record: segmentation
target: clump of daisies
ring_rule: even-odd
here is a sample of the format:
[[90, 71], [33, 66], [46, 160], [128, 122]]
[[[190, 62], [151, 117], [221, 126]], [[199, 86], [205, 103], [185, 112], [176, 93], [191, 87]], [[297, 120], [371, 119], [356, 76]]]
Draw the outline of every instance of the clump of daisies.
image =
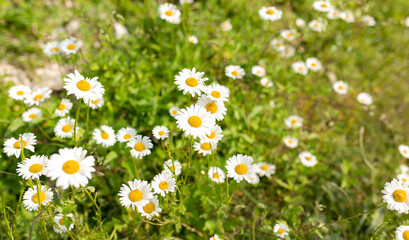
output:
[[278, 10], [276, 7], [270, 6], [266, 7], [262, 7], [259, 11], [259, 15], [262, 19], [272, 21], [276, 21], [280, 19], [281, 19], [282, 15], [283, 14], [281, 10]]
[[396, 210], [398, 213], [403, 214], [401, 213], [408, 214], [409, 212], [409, 203], [408, 199], [409, 189], [409, 182], [406, 182], [402, 180], [393, 179], [391, 182], [387, 182], [385, 185], [384, 189], [382, 190], [383, 196], [383, 201], [387, 204], [387, 208], [391, 210]]

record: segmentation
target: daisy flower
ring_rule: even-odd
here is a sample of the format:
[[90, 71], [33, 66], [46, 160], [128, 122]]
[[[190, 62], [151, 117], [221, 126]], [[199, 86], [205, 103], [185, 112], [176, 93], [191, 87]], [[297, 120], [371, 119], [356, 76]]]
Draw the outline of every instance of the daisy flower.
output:
[[245, 75], [245, 71], [240, 66], [236, 65], [230, 65], [225, 68], [225, 75], [233, 79], [243, 79], [241, 78]]
[[402, 225], [397, 228], [395, 232], [396, 240], [408, 240], [409, 238], [409, 226], [406, 226]]
[[61, 118], [57, 123], [54, 129], [55, 135], [61, 138], [71, 138], [73, 135], [74, 131], [75, 119], [72, 119], [69, 117], [65, 118]]
[[356, 20], [355, 19], [354, 15], [350, 12], [341, 12], [340, 14], [340, 18], [346, 22], [348, 23], [352, 23]]
[[321, 70], [322, 68], [322, 63], [316, 58], [308, 58], [306, 59], [306, 63], [307, 69], [308, 67], [311, 71], [316, 72]]
[[180, 0], [180, 4], [182, 4], [182, 5], [186, 3], [189, 4], [191, 4], [195, 1], [193, 0]]
[[166, 172], [173, 174], [176, 174], [174, 175], [178, 176], [180, 175], [182, 171], [182, 167], [181, 163], [177, 160], [174, 160], [170, 159], [166, 161], [163, 166]]
[[270, 7], [263, 7], [259, 10], [259, 14], [262, 19], [266, 20], [275, 21], [281, 19], [282, 15], [282, 11], [272, 6], [268, 6]]
[[203, 155], [204, 156], [205, 156], [212, 153], [212, 149], [213, 150], [217, 147], [217, 143], [213, 142], [203, 139], [199, 141], [201, 142], [195, 142], [193, 145], [194, 150], [198, 152], [198, 153]]
[[376, 25], [376, 21], [375, 20], [372, 16], [366, 15], [362, 17], [362, 23], [363, 21], [364, 25], [369, 26], [374, 26]]
[[198, 40], [196, 36], [189, 36], [188, 39], [189, 42], [196, 45], [198, 42]]
[[273, 86], [273, 82], [269, 81], [269, 79], [265, 77], [261, 79], [260, 80], [260, 84], [265, 87], [269, 88]]
[[152, 131], [154, 137], [159, 140], [164, 140], [169, 137], [169, 129], [167, 127], [163, 126], [155, 126]]
[[220, 139], [221, 140], [224, 135], [222, 134], [222, 130], [220, 126], [216, 125], [214, 125], [214, 127], [210, 129], [211, 131], [211, 133], [206, 135], [203, 139], [213, 143], [217, 143]]
[[287, 117], [284, 122], [288, 128], [293, 128], [293, 129], [302, 127], [303, 125], [303, 118], [299, 116], [295, 115], [290, 115], [292, 116]]
[[276, 167], [274, 164], [271, 164], [263, 162], [260, 162], [255, 164], [256, 166], [256, 172], [260, 177], [265, 176], [269, 178], [271, 175], [275, 173]]
[[104, 104], [104, 98], [102, 97], [95, 99], [89, 99], [88, 102], [86, 102], [87, 105], [93, 109], [97, 109], [103, 106]]
[[399, 167], [402, 173], [407, 173], [409, 171], [409, 167], [405, 164], [400, 164], [400, 166]]
[[184, 69], [178, 73], [180, 74], [175, 76], [175, 84], [178, 85], [178, 89], [183, 91], [183, 94], [189, 93], [194, 97], [196, 93], [199, 97], [200, 96], [202, 91], [204, 91], [206, 87], [205, 88], [204, 82], [208, 80], [208, 78], [203, 78], [204, 72], [196, 72], [195, 68], [191, 69], [193, 70], [185, 69]]
[[71, 73], [67, 74], [68, 78], [64, 78], [64, 88], [67, 92], [68, 95], [74, 95], [78, 100], [82, 98], [86, 104], [93, 99], [97, 99], [101, 98], [105, 90], [101, 83], [97, 81], [98, 77], [93, 77], [92, 79], [86, 78], [80, 74], [76, 69], [75, 74]]
[[47, 99], [49, 98], [52, 91], [53, 90], [51, 90], [47, 88], [40, 88], [28, 94], [24, 100], [24, 103], [28, 104], [30, 106], [35, 105], [39, 105]]
[[141, 214], [149, 219], [154, 216], [159, 216], [159, 213], [163, 210], [157, 205], [159, 205], [159, 201], [158, 201], [157, 197], [152, 197], [154, 198], [150, 198], [148, 203], [142, 206], [138, 206], [138, 210]]
[[284, 137], [283, 140], [284, 143], [287, 147], [292, 148], [296, 148], [298, 145], [298, 139], [294, 137], [288, 136], [289, 137]]
[[210, 239], [208, 240], [220, 240], [220, 239], [216, 233], [214, 236], [210, 237]]
[[198, 138], [203, 138], [207, 135], [211, 134], [211, 128], [213, 128], [215, 124], [214, 119], [206, 109], [200, 106], [196, 105], [191, 105], [193, 106], [185, 108], [180, 110], [176, 117], [177, 122], [176, 123], [178, 128], [184, 131], [186, 135], [190, 135], [195, 138], [200, 137]]
[[71, 213], [70, 213], [66, 215], [65, 216], [61, 214], [56, 214], [53, 218], [55, 224], [54, 225], [54, 231], [57, 233], [61, 233], [65, 232], [70, 231], [74, 228], [74, 224], [72, 222], [70, 225], [68, 229], [67, 228], [64, 223], [64, 217], [67, 218], [73, 218], [73, 214]]
[[25, 133], [21, 135], [20, 135], [18, 139], [12, 138], [8, 139], [4, 142], [4, 146], [3, 151], [9, 156], [15, 155], [16, 159], [20, 157], [21, 149], [22, 147], [29, 150], [32, 152], [36, 151], [35, 150], [34, 145], [38, 144], [37, 143], [36, 136], [32, 133]]
[[24, 100], [31, 92], [31, 88], [27, 86], [23, 85], [17, 85], [19, 86], [14, 86], [9, 89], [8, 94], [9, 92], [9, 97], [16, 100]]
[[409, 160], [409, 146], [405, 145], [402, 145], [402, 144], [398, 146], [399, 151], [401, 155], [405, 158], [408, 158]]
[[391, 210], [396, 210], [399, 214], [403, 213], [408, 214], [409, 210], [409, 202], [407, 196], [409, 192], [408, 182], [398, 181], [400, 180], [394, 179], [390, 182], [386, 183], [384, 188], [381, 192], [384, 194], [383, 198], [383, 202], [387, 203], [387, 208]]
[[282, 39], [272, 39], [270, 43], [273, 47], [275, 49], [278, 51], [282, 51], [285, 47], [284, 42]]
[[61, 51], [68, 55], [77, 53], [77, 52], [82, 46], [82, 41], [75, 39], [77, 38], [72, 37], [62, 40], [59, 45], [60, 51]]
[[398, 175], [397, 178], [399, 181], [402, 181], [406, 183], [407, 181], [409, 184], [408, 180], [409, 182], [409, 175], [405, 173], [402, 173]]
[[205, 95], [203, 95], [198, 98], [198, 100], [197, 105], [202, 107], [206, 109], [206, 111], [210, 113], [211, 117], [215, 118], [217, 120], [223, 120], [227, 110], [222, 101], [214, 101], [209, 97]]
[[273, 230], [277, 235], [277, 236], [281, 238], [285, 238], [285, 236], [289, 235], [289, 229], [287, 225], [285, 224], [279, 223], [274, 226], [274, 230]]
[[133, 207], [132, 208], [134, 211], [136, 207], [143, 206], [148, 203], [149, 203], [149, 199], [153, 198], [154, 196], [152, 192], [152, 188], [151, 187], [147, 181], [142, 181], [138, 179], [134, 179], [133, 181], [128, 181], [128, 185], [124, 184], [123, 183], [121, 189], [120, 187], [120, 192], [118, 194], [120, 197], [120, 204], [127, 208]]
[[295, 35], [293, 31], [291, 30], [282, 30], [280, 34], [281, 37], [286, 40], [291, 41], [295, 39]]
[[313, 4], [313, 8], [318, 11], [321, 12], [328, 12], [332, 7], [330, 2], [328, 1], [315, 1]]
[[207, 86], [205, 90], [205, 94], [212, 100], [216, 101], [220, 101], [223, 102], [228, 100], [230, 91], [228, 88], [222, 85], [217, 84], [213, 84], [208, 86]]
[[166, 194], [170, 192], [175, 192], [176, 182], [174, 178], [173, 179], [173, 174], [167, 172], [163, 172], [155, 176], [152, 182], [151, 183], [154, 193], [159, 195], [159, 194], [163, 197], [165, 197]]
[[134, 128], [130, 127], [125, 127], [127, 128], [121, 128], [118, 132], [116, 136], [118, 141], [121, 142], [127, 142], [131, 140], [132, 139], [134, 139], [137, 133], [137, 132]]
[[142, 159], [143, 156], [150, 155], [151, 153], [150, 149], [154, 146], [153, 145], [149, 137], [144, 136], [140, 135], [138, 135], [133, 139], [132, 139], [128, 142], [126, 146], [132, 148], [130, 152], [132, 156], [132, 157]]
[[63, 117], [64, 116], [71, 110], [73, 106], [72, 102], [68, 99], [67, 98], [63, 98], [54, 113], [57, 116]]
[[180, 109], [178, 107], [174, 106], [170, 108], [169, 111], [169, 112], [172, 117], [176, 117], [176, 116]]
[[305, 63], [301, 61], [297, 61], [292, 64], [292, 68], [294, 72], [302, 75], [306, 75], [308, 73], [308, 69]]
[[338, 81], [334, 83], [333, 86], [334, 91], [338, 93], [338, 94], [345, 95], [347, 93], [348, 89], [348, 84], [342, 81]]
[[282, 57], [288, 58], [294, 55], [295, 53], [295, 48], [291, 46], [285, 46], [280, 52]]
[[318, 32], [322, 32], [324, 29], [324, 24], [321, 22], [317, 20], [313, 20], [309, 22], [309, 26], [311, 30], [312, 29], [314, 31]]
[[109, 147], [114, 145], [116, 141], [115, 131], [114, 130], [112, 127], [105, 125], [104, 125], [99, 128], [101, 129], [95, 129], [93, 132], [93, 137], [95, 141], [96, 139], [97, 144], [102, 144], [103, 147]]
[[228, 21], [224, 21], [221, 25], [222, 30], [225, 31], [230, 31], [232, 28], [232, 26], [230, 22]]
[[225, 174], [223, 170], [221, 168], [217, 167], [210, 167], [208, 172], [208, 176], [210, 179], [211, 180], [218, 183], [223, 183], [225, 180]]
[[253, 75], [255, 75], [259, 77], [264, 77], [266, 74], [265, 68], [259, 65], [255, 65], [257, 66], [253, 66], [251, 71]]
[[301, 152], [299, 155], [299, 159], [300, 159], [302, 164], [307, 167], [313, 167], [317, 164], [317, 160], [315, 156], [309, 152]]
[[32, 188], [30, 188], [24, 193], [23, 198], [23, 203], [26, 209], [30, 211], [37, 211], [39, 208], [40, 203], [41, 205], [45, 206], [51, 201], [53, 196], [53, 192], [47, 187], [45, 186], [41, 186], [39, 190], [36, 185]]
[[259, 183], [260, 181], [260, 179], [258, 175], [254, 174], [250, 177], [250, 179], [249, 183], [255, 185]]
[[64, 190], [71, 186], [78, 188], [81, 186], [85, 187], [88, 183], [88, 180], [92, 178], [91, 173], [95, 172], [94, 163], [95, 161], [93, 156], [86, 156], [87, 152], [80, 147], [76, 147], [71, 149], [67, 148], [59, 149], [58, 153], [51, 155], [50, 159], [47, 163], [47, 171], [46, 175], [52, 180], [56, 180], [56, 186], [60, 187]]
[[295, 23], [297, 27], [301, 28], [305, 27], [306, 23], [304, 19], [298, 18], [297, 18]]
[[37, 179], [45, 173], [46, 162], [48, 161], [48, 157], [44, 155], [38, 156], [40, 155], [33, 155], [29, 158], [26, 158], [24, 161], [17, 164], [17, 170], [16, 170], [19, 176], [26, 180], [31, 179]]
[[249, 156], [240, 154], [236, 154], [238, 155], [233, 156], [228, 159], [225, 168], [226, 166], [227, 172], [227, 177], [233, 178], [237, 182], [241, 182], [239, 181], [245, 180], [250, 183], [250, 178], [255, 174], [256, 170], [256, 165], [252, 164], [253, 160], [253, 158]]
[[359, 93], [357, 97], [357, 101], [362, 104], [367, 105], [371, 105], [373, 103], [373, 99], [372, 98], [368, 93], [362, 92], [363, 93]]
[[43, 47], [43, 51], [45, 55], [49, 57], [52, 56], [59, 54], [61, 52], [60, 49], [59, 42], [57, 41], [53, 41], [48, 43]]
[[160, 18], [170, 23], [175, 24], [179, 24], [181, 21], [181, 13], [179, 9], [173, 4], [169, 3], [163, 3], [165, 4], [161, 4], [159, 7]]
[[340, 11], [339, 11], [336, 9], [330, 9], [327, 14], [327, 18], [332, 19], [336, 19], [340, 18]]
[[42, 116], [42, 111], [38, 108], [35, 107], [31, 108], [26, 111], [22, 114], [22, 118], [24, 122], [31, 122], [34, 118], [38, 116]]

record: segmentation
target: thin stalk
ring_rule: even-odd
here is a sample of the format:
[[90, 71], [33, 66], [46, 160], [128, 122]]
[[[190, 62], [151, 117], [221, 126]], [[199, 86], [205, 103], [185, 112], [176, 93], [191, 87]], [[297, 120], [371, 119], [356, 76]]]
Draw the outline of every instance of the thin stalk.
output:
[[5, 194], [4, 190], [2, 190], [2, 201], [3, 203], [2, 210], [5, 222], [6, 222], [7, 230], [8, 234], [10, 237], [10, 239], [14, 240], [12, 229], [9, 224], [9, 222], [7, 218], [6, 209], [5, 211], [6, 206], [5, 201], [6, 203]]
[[73, 137], [74, 143], [74, 147], [77, 147], [77, 143], [78, 144], [76, 140], [77, 127], [77, 123], [79, 118], [79, 114], [81, 105], [82, 99], [79, 99], [78, 104], [76, 115], [74, 126], [74, 133]]

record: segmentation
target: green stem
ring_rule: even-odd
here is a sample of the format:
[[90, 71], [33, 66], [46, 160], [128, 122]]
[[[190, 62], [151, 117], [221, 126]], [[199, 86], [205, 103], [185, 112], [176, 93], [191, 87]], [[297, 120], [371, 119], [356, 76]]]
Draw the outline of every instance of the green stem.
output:
[[103, 232], [101, 217], [102, 216], [101, 213], [100, 207], [98, 205], [96, 201], [96, 198], [94, 199], [89, 191], [85, 187], [81, 186], [81, 187], [88, 197], [90, 198], [97, 210], [97, 213], [96, 213], [98, 221], [99, 227], [101, 232]]
[[82, 99], [79, 99], [78, 104], [76, 115], [74, 126], [74, 133], [73, 137], [74, 143], [74, 147], [77, 147], [77, 143], [78, 144], [76, 139], [77, 131], [77, 123], [79, 118], [79, 114], [81, 105]]
[[5, 208], [6, 210], [6, 203], [5, 205], [6, 200], [5, 197], [5, 193], [3, 189], [2, 192], [2, 201], [3, 203], [2, 210], [4, 217], [5, 223], [6, 221], [7, 231], [10, 237], [10, 239], [14, 240], [13, 233], [8, 221], [6, 212]]

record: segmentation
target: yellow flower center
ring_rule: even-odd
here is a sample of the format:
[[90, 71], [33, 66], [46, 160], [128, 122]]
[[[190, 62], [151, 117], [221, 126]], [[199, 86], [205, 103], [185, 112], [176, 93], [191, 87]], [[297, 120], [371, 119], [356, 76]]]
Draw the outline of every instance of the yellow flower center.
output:
[[34, 97], [34, 101], [40, 100], [43, 96], [44, 95], [39, 94]]
[[130, 192], [129, 195], [128, 194], [130, 200], [134, 202], [136, 202], [140, 201], [143, 197], [143, 193], [139, 190], [134, 190]]
[[83, 80], [79, 80], [81, 81], [78, 81], [76, 85], [78, 89], [85, 92], [90, 90], [91, 87], [88, 81]]
[[213, 114], [217, 112], [217, 105], [215, 103], [211, 102], [206, 105], [206, 110], [211, 113]]
[[96, 104], [99, 102], [97, 98], [96, 100], [91, 100], [91, 103]]
[[172, 16], [173, 14], [174, 13], [170, 10], [169, 10], [164, 13], [168, 16]]
[[310, 64], [314, 67], [316, 67], [316, 63], [314, 63]]
[[203, 143], [201, 146], [202, 149], [205, 150], [209, 150], [211, 148], [211, 144], [206, 142], [207, 143]]
[[402, 178], [402, 181], [405, 182], [408, 180], [406, 178]]
[[58, 47], [54, 47], [50, 50], [53, 52], [58, 52], [59, 50], [59, 48]]
[[294, 119], [292, 121], [293, 124], [297, 123], [297, 121], [298, 120]]
[[292, 140], [288, 140], [288, 143], [291, 144], [292, 142]]
[[173, 173], [174, 171], [175, 173], [175, 169], [173, 165], [169, 167]]
[[[32, 197], [32, 201], [37, 204], [39, 204], [38, 199], [39, 201], [38, 196], [38, 195], [36, 192]], [[45, 194], [42, 192], [38, 193], [40, 194], [40, 203], [42, 203], [45, 199]]]
[[24, 92], [23, 91], [19, 91], [18, 90], [17, 95], [21, 95], [20, 96], [24, 94]]
[[327, 6], [324, 2], [321, 6], [321, 7], [326, 8], [327, 8]]
[[67, 48], [67, 49], [72, 50], [74, 50], [76, 48], [75, 44], [72, 43], [68, 45]]
[[267, 164], [263, 164], [261, 167], [261, 169], [265, 171], [268, 170], [268, 165]]
[[29, 117], [31, 119], [32, 119], [37, 115], [35, 114], [30, 114]]
[[144, 206], [143, 209], [146, 213], [150, 213], [154, 211], [155, 209], [155, 205], [152, 203], [150, 202]]
[[403, 153], [407, 153], [407, 151], [405, 150], [403, 150]]
[[269, 83], [269, 81], [267, 79], [264, 84], [266, 87]]
[[279, 228], [278, 231], [280, 234], [284, 234], [285, 232], [286, 231], [282, 228]]
[[281, 46], [281, 43], [277, 43], [276, 46], [279, 47]]
[[62, 167], [64, 172], [68, 174], [74, 174], [78, 172], [80, 167], [78, 162], [74, 160], [70, 160], [66, 161], [63, 165], [63, 167]]
[[238, 164], [235, 168], [236, 173], [242, 175], [246, 173], [247, 171], [247, 167], [243, 164]]
[[138, 143], [136, 144], [135, 144], [134, 148], [135, 150], [140, 152], [144, 150], [145, 149], [145, 145], [142, 143]]
[[202, 121], [199, 117], [195, 116], [191, 116], [190, 118], [189, 116], [188, 122], [191, 127], [198, 128], [202, 125]]
[[109, 137], [108, 133], [104, 132], [102, 132], [101, 135], [102, 138], [106, 140], [106, 139], [110, 138]]
[[338, 89], [342, 90], [343, 88], [343, 86], [339, 86]]
[[237, 76], [239, 75], [237, 71], [233, 70], [235, 71], [232, 71], [232, 75]]
[[311, 157], [307, 156], [304, 158], [308, 161], [312, 160], [311, 159]]
[[393, 193], [393, 195], [394, 199], [398, 202], [402, 202], [406, 201], [407, 197], [407, 193], [403, 190], [399, 189], [397, 191], [396, 189]]
[[318, 24], [314, 24], [314, 28], [318, 28], [320, 26]]
[[177, 113], [176, 109], [175, 111], [174, 109], [172, 112], [173, 115], [176, 115]]
[[162, 190], [164, 190], [168, 189], [169, 185], [168, 182], [164, 181], [163, 181], [159, 184], [159, 188]]
[[405, 240], [409, 240], [409, 230], [407, 230], [403, 232], [403, 239]]
[[164, 131], [160, 131], [157, 133], [161, 136], [163, 136], [165, 134]]
[[190, 77], [191, 78], [187, 78], [185, 82], [186, 82], [186, 84], [190, 87], [196, 87], [198, 84], [198, 82], [196, 78]]
[[20, 142], [22, 141], [23, 148], [24, 147], [28, 146], [27, 145], [27, 141], [26, 143], [24, 140], [18, 140], [16, 143], [15, 141], [14, 148], [19, 149], [21, 149]]
[[221, 94], [217, 91], [212, 91], [211, 94], [214, 98], [220, 98]]
[[301, 67], [299, 67], [299, 70], [302, 71], [304, 69]]
[[288, 38], [291, 38], [292, 36], [291, 32], [290, 34], [289, 32], [287, 35]]
[[62, 127], [62, 131], [65, 132], [70, 132], [72, 129], [71, 125], [66, 125]]
[[29, 167], [29, 171], [32, 173], [37, 173], [41, 171], [43, 167], [42, 166], [41, 164], [34, 164]]
[[63, 226], [64, 226], [64, 222], [63, 217], [59, 220], [59, 224]]
[[63, 104], [59, 104], [58, 108], [59, 110], [63, 110], [67, 107]]
[[267, 14], [272, 15], [276, 12], [273, 11], [275, 10], [269, 9], [267, 10]]
[[219, 179], [219, 174], [217, 173], [213, 173], [213, 178]]
[[126, 134], [122, 137], [125, 139], [130, 139], [131, 135], [130, 134]]
[[213, 139], [215, 136], [215, 132], [213, 131], [212, 130], [210, 135], [206, 135], [209, 139]]

